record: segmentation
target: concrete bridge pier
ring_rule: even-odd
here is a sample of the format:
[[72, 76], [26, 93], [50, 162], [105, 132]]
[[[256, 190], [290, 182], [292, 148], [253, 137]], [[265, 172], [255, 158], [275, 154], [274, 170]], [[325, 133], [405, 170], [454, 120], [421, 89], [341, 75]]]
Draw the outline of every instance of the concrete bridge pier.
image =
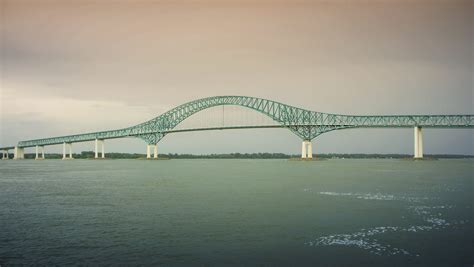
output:
[[105, 158], [105, 143], [103, 139], [96, 139], [95, 142], [95, 157], [96, 159], [100, 157], [98, 156], [99, 152], [99, 148], [98, 150], [99, 144], [101, 147], [101, 158]]
[[150, 159], [151, 157], [151, 150], [153, 147], [153, 158], [156, 159], [158, 158], [158, 151], [157, 146], [159, 145], [155, 144], [147, 144], [147, 159]]
[[[36, 149], [36, 153], [35, 160], [44, 159], [45, 159], [44, 150], [44, 146], [38, 146], [37, 144]], [[39, 152], [41, 149], [41, 154], [39, 154]], [[38, 156], [41, 155], [41, 157]]]
[[423, 147], [422, 132], [422, 128], [420, 127], [415, 127], [414, 130], [414, 158], [417, 159], [422, 159], [423, 157]]
[[24, 148], [16, 147], [14, 149], [14, 159], [24, 159]]
[[6, 160], [9, 159], [8, 149], [4, 149], [6, 150], [2, 150], [2, 160]]
[[312, 150], [312, 142], [309, 140], [304, 140], [302, 143], [302, 154], [301, 158], [304, 159], [312, 159], [313, 155]]
[[[64, 142], [63, 145], [63, 158], [62, 158], [63, 160], [68, 159], [73, 159], [72, 152], [72, 143], [68, 143]], [[67, 157], [67, 154], [69, 154], [69, 157]]]

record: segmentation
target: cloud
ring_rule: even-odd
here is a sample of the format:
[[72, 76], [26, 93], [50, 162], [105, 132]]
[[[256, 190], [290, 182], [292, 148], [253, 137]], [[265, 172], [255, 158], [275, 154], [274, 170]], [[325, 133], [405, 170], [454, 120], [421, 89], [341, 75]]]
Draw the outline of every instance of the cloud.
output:
[[[13, 143], [19, 140], [44, 136], [125, 127], [151, 118], [175, 106], [198, 98], [216, 95], [248, 95], [266, 98], [318, 111], [351, 114], [398, 114], [473, 113], [473, 26], [472, 1], [282, 1], [200, 1], [196, 2], [102, 1], [7, 1], [2, 1], [0, 70], [1, 74], [1, 124], [2, 142]], [[263, 140], [254, 140], [249, 134], [241, 149], [258, 149]], [[329, 151], [339, 146], [337, 139], [324, 139]], [[385, 145], [371, 146], [370, 140], [363, 143], [375, 151], [389, 151]], [[354, 150], [360, 142], [350, 141], [343, 149]], [[456, 146], [445, 144], [446, 151], [461, 151]], [[189, 134], [191, 143], [199, 138]], [[463, 137], [463, 144], [470, 143], [469, 138]], [[186, 150], [189, 145], [176, 148]], [[399, 146], [404, 140], [397, 140]]]
[[96, 131], [127, 127], [150, 119], [163, 112], [168, 107], [129, 105], [123, 102], [110, 100], [106, 101], [85, 100], [56, 96], [41, 96], [41, 89], [34, 93], [23, 93], [22, 90], [14, 90], [11, 88], [2, 88], [2, 114], [1, 119], [2, 131], [15, 132], [20, 137], [28, 139], [33, 139], [42, 136], [52, 135], [54, 136], [84, 132]]

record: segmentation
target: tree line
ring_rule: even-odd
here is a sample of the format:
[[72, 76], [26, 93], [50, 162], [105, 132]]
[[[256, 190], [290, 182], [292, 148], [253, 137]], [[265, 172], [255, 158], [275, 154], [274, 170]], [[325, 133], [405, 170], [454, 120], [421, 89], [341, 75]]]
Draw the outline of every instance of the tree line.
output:
[[[184, 154], [171, 153], [167, 154], [159, 154], [158, 158], [167, 159], [283, 159], [300, 158], [301, 155], [297, 154], [273, 153], [235, 153], [213, 154]], [[326, 154], [321, 154], [313, 155], [313, 157], [324, 159], [349, 158], [356, 159], [393, 158], [397, 159], [408, 158], [412, 158], [414, 155], [404, 154], [366, 154], [358, 153], [354, 154], [342, 153], [328, 153]], [[146, 154], [136, 153], [121, 153], [111, 152], [106, 154], [106, 159], [142, 159], [146, 158]], [[425, 158], [431, 158], [435, 159], [440, 158], [448, 159], [463, 158], [474, 158], [474, 155], [460, 155], [438, 154], [425, 154]], [[77, 159], [93, 159], [95, 156], [95, 152], [91, 151], [85, 151], [73, 154], [73, 157]], [[62, 159], [62, 153], [49, 153], [44, 156], [49, 159]], [[24, 155], [26, 159], [35, 159], [35, 153], [29, 153]], [[13, 158], [13, 154], [9, 153], [9, 158]]]

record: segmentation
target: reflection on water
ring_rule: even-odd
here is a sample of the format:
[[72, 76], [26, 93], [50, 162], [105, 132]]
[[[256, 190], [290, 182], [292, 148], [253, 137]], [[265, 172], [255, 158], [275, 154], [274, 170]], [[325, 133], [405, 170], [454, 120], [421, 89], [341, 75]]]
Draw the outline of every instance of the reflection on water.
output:
[[[405, 249], [395, 247], [389, 244], [383, 244], [379, 242], [377, 238], [385, 233], [404, 232], [433, 231], [460, 224], [466, 224], [470, 220], [448, 221], [442, 218], [443, 210], [455, 208], [453, 205], [441, 205], [439, 206], [409, 206], [406, 208], [422, 219], [427, 224], [419, 225], [413, 225], [408, 227], [394, 226], [382, 226], [365, 229], [352, 233], [346, 234], [337, 234], [319, 237], [312, 241], [304, 243], [310, 246], [354, 246], [368, 251], [377, 255], [394, 255], [399, 254], [419, 256], [419, 254], [411, 253]], [[410, 202], [421, 202], [429, 197], [419, 197], [387, 195], [379, 193], [360, 193], [322, 192], [318, 194], [339, 197], [351, 197], [356, 199], [373, 200], [405, 201]], [[309, 192], [307, 188], [302, 191]]]
[[399, 196], [389, 195], [378, 193], [348, 193], [326, 192], [320, 192], [318, 193], [322, 195], [337, 196], [346, 196], [353, 197], [358, 199], [373, 200], [402, 200], [410, 202], [419, 202], [423, 200], [427, 200], [428, 198], [429, 197], [425, 197], [403, 196]]

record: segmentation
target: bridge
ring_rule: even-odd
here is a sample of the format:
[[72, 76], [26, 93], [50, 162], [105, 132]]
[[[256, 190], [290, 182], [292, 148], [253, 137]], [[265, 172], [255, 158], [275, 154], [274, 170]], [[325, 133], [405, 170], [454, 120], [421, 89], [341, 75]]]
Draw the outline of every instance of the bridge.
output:
[[[8, 151], [14, 148], [14, 159], [23, 159], [25, 148], [36, 147], [36, 159], [44, 159], [44, 146], [63, 144], [63, 159], [72, 159], [72, 143], [95, 141], [95, 158], [99, 158], [99, 147], [101, 151], [100, 158], [105, 158], [105, 140], [117, 138], [134, 137], [143, 139], [146, 143], [147, 158], [150, 160], [153, 149], [153, 158], [157, 158], [157, 149], [159, 141], [169, 134], [180, 132], [215, 130], [270, 128], [286, 128], [302, 139], [301, 159], [309, 159], [313, 158], [312, 145], [312, 140], [321, 134], [335, 130], [358, 128], [414, 128], [414, 158], [423, 158], [422, 128], [474, 128], [474, 115], [379, 115], [365, 116], [332, 114], [308, 110], [266, 99], [246, 96], [215, 96], [195, 100], [178, 106], [148, 121], [127, 128], [112, 130], [20, 141], [17, 145], [0, 147], [3, 159], [8, 158]], [[269, 119], [271, 123], [262, 123], [254, 125], [226, 125], [182, 128], [178, 127], [189, 117], [204, 110], [221, 106], [224, 112], [224, 106], [239, 106], [263, 115]]]

